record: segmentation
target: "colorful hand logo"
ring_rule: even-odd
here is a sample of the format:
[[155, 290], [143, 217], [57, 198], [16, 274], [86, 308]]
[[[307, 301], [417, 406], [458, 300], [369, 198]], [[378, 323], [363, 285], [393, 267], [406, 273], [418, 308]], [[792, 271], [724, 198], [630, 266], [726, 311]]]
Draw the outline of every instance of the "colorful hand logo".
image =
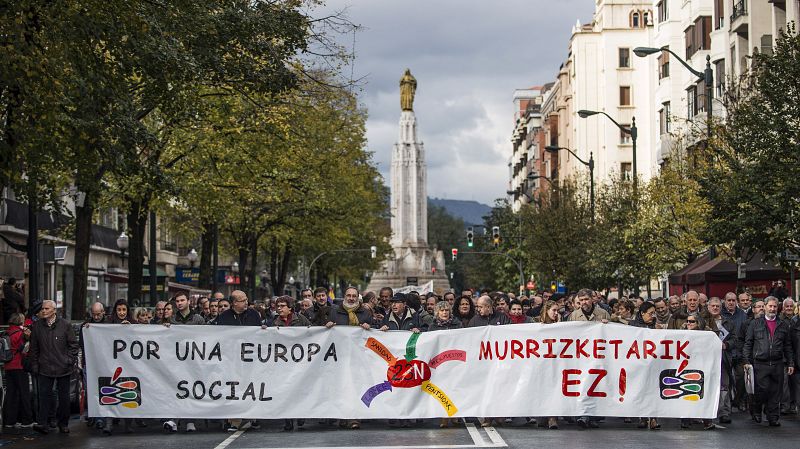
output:
[[406, 353], [404, 359], [398, 359], [380, 342], [371, 336], [367, 341], [365, 346], [374, 352], [388, 363], [387, 380], [368, 389], [362, 396], [361, 400], [368, 408], [377, 396], [386, 391], [392, 391], [393, 387], [402, 388], [412, 388], [418, 386], [426, 393], [434, 397], [444, 408], [448, 416], [452, 416], [457, 412], [457, 408], [445, 393], [438, 387], [430, 382], [431, 374], [431, 369], [435, 369], [444, 362], [455, 360], [466, 362], [466, 352], [459, 350], [449, 350], [441, 353], [426, 362], [416, 359], [416, 343], [421, 334], [412, 333], [406, 345]]

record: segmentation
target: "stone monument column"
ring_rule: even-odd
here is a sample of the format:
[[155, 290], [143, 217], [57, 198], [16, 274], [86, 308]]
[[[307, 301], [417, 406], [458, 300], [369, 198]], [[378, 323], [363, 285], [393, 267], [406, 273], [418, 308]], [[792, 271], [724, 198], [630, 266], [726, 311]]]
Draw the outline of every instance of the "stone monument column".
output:
[[390, 242], [394, 253], [384, 265], [383, 270], [375, 273], [367, 289], [376, 290], [385, 286], [395, 288], [405, 286], [411, 280], [415, 280], [419, 285], [434, 280], [434, 291], [441, 292], [449, 288], [449, 281], [445, 273], [444, 258], [441, 251], [432, 251], [427, 245], [427, 181], [424, 146], [417, 134], [417, 123], [413, 108], [413, 104], [417, 86], [417, 81], [407, 69], [400, 81], [400, 97], [401, 113], [399, 124], [398, 141], [393, 145], [391, 172], [391, 220], [392, 236]]

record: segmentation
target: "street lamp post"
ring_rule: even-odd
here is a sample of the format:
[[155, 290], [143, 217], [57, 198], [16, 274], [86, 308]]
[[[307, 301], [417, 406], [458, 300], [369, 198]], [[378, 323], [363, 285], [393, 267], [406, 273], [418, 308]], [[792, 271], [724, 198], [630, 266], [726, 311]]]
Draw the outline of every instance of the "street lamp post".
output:
[[706, 66], [704, 72], [700, 72], [692, 67], [683, 59], [667, 47], [656, 48], [652, 47], [636, 47], [633, 51], [636, 56], [641, 57], [646, 57], [650, 55], [663, 52], [667, 52], [680, 62], [680, 63], [700, 80], [704, 81], [706, 90], [707, 140], [707, 146], [709, 145], [712, 137], [713, 103], [713, 71], [710, 64], [710, 55], [706, 55]]
[[637, 158], [637, 142], [638, 130], [637, 130], [635, 117], [632, 117], [632, 123], [630, 127], [625, 127], [619, 124], [616, 120], [606, 113], [602, 111], [580, 110], [576, 113], [582, 118], [587, 118], [587, 117], [599, 114], [606, 116], [610, 120], [624, 133], [630, 135], [632, 140], [632, 149], [633, 153], [632, 158], [632, 166], [633, 184], [634, 196], [636, 196], [638, 192]]
[[551, 153], [556, 153], [560, 150], [566, 150], [581, 163], [589, 168], [590, 174], [590, 198], [591, 220], [594, 225], [595, 217], [595, 198], [594, 175], [594, 163], [593, 154], [591, 151], [588, 162], [583, 160], [572, 150], [566, 147], [550, 146], [546, 146], [545, 150]]
[[125, 253], [129, 246], [129, 238], [124, 231], [123, 231], [117, 239], [116, 241], [117, 245], [120, 250], [120, 255], [124, 264]]

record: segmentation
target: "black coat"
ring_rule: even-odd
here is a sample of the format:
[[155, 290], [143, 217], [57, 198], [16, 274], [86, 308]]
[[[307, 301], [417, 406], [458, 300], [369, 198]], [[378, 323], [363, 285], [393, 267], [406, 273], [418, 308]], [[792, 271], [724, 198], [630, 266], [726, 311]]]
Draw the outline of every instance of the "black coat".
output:
[[[330, 321], [338, 325], [349, 325], [349, 315], [342, 305], [334, 305], [330, 315]], [[372, 321], [372, 314], [367, 308], [362, 305], [360, 305], [356, 311], [356, 314], [360, 325], [366, 323], [371, 325]]]
[[484, 317], [477, 313], [469, 322], [467, 327], [478, 327], [490, 325], [503, 325], [510, 324], [510, 321], [507, 315], [501, 312], [495, 311], [494, 310], [493, 314], [487, 317]]
[[321, 305], [315, 301], [313, 307], [313, 312], [310, 320], [314, 326], [323, 326], [332, 321], [331, 317], [334, 305], [329, 304]]
[[46, 320], [40, 319], [33, 323], [31, 327], [30, 348], [29, 354], [32, 370], [35, 373], [50, 377], [61, 377], [71, 375], [77, 366], [78, 348], [78, 343], [76, 335], [69, 322], [61, 318], [56, 318], [52, 326], [47, 326]]
[[794, 356], [790, 333], [791, 330], [787, 321], [776, 318], [778, 323], [773, 336], [771, 337], [764, 317], [760, 317], [752, 321], [748, 327], [744, 344], [743, 356], [747, 364], [752, 364], [755, 362], [773, 364], [780, 363], [785, 361], [788, 366], [794, 366]]
[[411, 308], [407, 307], [402, 317], [398, 317], [392, 312], [384, 318], [382, 325], [387, 326], [389, 330], [411, 330], [415, 328], [421, 330], [426, 330], [418, 314], [414, 312]]
[[259, 313], [254, 310], [249, 308], [240, 314], [236, 313], [232, 307], [219, 315], [215, 321], [215, 325], [244, 326], [260, 326], [262, 321]]
[[440, 325], [439, 325], [437, 319], [429, 326], [428, 331], [450, 330], [455, 329], [459, 329], [463, 327], [460, 319], [450, 317], [452, 318], [447, 321]]

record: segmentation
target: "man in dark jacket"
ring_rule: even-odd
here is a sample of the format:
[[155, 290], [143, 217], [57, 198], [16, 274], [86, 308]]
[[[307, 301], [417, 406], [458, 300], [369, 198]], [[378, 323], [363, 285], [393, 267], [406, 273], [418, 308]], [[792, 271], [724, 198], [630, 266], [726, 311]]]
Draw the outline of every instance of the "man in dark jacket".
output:
[[43, 423], [50, 414], [51, 409], [55, 406], [51, 392], [55, 384], [57, 390], [58, 406], [56, 414], [58, 428], [61, 433], [69, 433], [68, 427], [70, 400], [69, 395], [70, 377], [74, 372], [77, 365], [78, 347], [78, 342], [69, 322], [57, 316], [55, 310], [55, 302], [50, 300], [43, 301], [39, 319], [32, 326], [29, 356], [33, 373], [36, 379], [39, 404], [39, 408], [37, 416], [40, 422], [34, 426], [34, 430], [43, 434], [48, 433], [48, 428]]
[[735, 326], [737, 333], [747, 320], [748, 316], [742, 309], [738, 307], [737, 297], [735, 293], [731, 292], [727, 292], [724, 298], [724, 302], [721, 314], [723, 317], [732, 322]]
[[221, 313], [217, 318], [215, 322], [216, 325], [236, 325], [259, 326], [263, 323], [260, 315], [257, 311], [248, 307], [248, 299], [245, 293], [239, 290], [236, 290], [231, 293], [231, 308]]
[[761, 422], [762, 409], [764, 407], [770, 426], [779, 426], [780, 411], [779, 406], [784, 374], [784, 365], [789, 376], [794, 373], [794, 356], [790, 334], [791, 330], [787, 322], [778, 319], [778, 299], [770, 296], [765, 299], [765, 312], [764, 317], [754, 319], [748, 327], [744, 344], [744, 358], [747, 365], [753, 366], [755, 385], [755, 407], [753, 418], [756, 422]]
[[477, 327], [491, 325], [503, 325], [510, 324], [510, 321], [507, 315], [498, 311], [494, 311], [493, 301], [487, 294], [478, 298], [476, 302], [476, 314], [468, 323], [467, 327]]
[[370, 329], [372, 321], [372, 312], [362, 304], [358, 290], [354, 287], [348, 287], [345, 292], [345, 296], [341, 303], [333, 306], [329, 316], [329, 320], [325, 325], [329, 328], [335, 325], [358, 325], [365, 329]]
[[418, 333], [424, 328], [419, 315], [407, 306], [407, 299], [405, 294], [401, 293], [395, 293], [391, 300], [390, 307], [391, 311], [384, 319], [381, 330], [404, 330]]
[[319, 287], [314, 290], [314, 301], [311, 321], [314, 326], [323, 326], [331, 321], [332, 304], [329, 303], [327, 290], [323, 287]]

